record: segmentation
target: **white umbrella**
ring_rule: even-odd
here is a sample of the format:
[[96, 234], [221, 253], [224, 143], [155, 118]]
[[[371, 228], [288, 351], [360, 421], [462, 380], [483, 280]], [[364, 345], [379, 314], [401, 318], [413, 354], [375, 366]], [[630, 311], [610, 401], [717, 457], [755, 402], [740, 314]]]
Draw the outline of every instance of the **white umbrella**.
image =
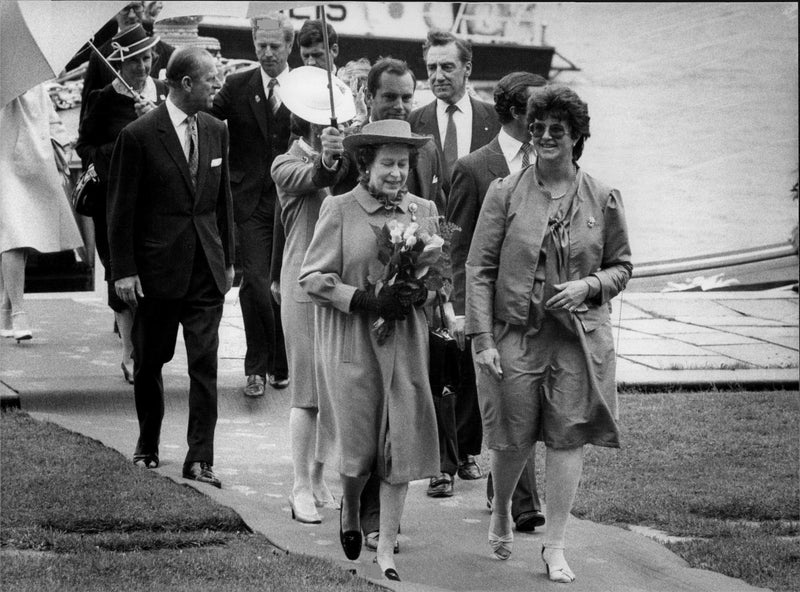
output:
[[[58, 76], [72, 57], [106, 22], [127, 5], [127, 1], [0, 0], [0, 108], [16, 97], [37, 85]], [[256, 17], [280, 10], [314, 4], [307, 2], [203, 2], [167, 1], [158, 19], [177, 16], [204, 15], [244, 17]]]
[[1, 0], [0, 5], [0, 106], [4, 106], [16, 97], [37, 85], [58, 75], [73, 55], [104, 24], [128, 3], [123, 1], [102, 1], [89, 3], [77, 1], [33, 1]]

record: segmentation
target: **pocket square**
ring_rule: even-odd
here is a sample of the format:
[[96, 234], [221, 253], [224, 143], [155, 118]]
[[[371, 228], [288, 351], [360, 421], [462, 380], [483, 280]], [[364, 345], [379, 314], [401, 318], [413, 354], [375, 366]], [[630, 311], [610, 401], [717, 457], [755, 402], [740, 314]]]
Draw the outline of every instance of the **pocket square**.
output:
[[220, 166], [222, 162], [222, 158], [215, 158], [211, 160], [210, 167], [216, 167]]

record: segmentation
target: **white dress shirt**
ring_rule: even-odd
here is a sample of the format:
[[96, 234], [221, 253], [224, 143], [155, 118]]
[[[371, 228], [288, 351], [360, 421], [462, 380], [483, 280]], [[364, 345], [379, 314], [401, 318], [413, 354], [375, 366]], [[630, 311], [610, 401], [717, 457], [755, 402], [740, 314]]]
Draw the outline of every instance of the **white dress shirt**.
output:
[[180, 142], [188, 163], [189, 153], [189, 145], [187, 137], [187, 130], [188, 124], [187, 120], [189, 116], [173, 103], [170, 97], [168, 96], [165, 102], [170, 119]]
[[[521, 147], [523, 143], [509, 135], [502, 127], [498, 134], [498, 141], [502, 152], [507, 164], [510, 173], [518, 172], [522, 167], [522, 156]], [[531, 164], [534, 160], [534, 155], [532, 149], [529, 157]]]
[[[457, 143], [458, 159], [470, 153], [472, 134], [472, 122], [473, 114], [471, 102], [468, 94], [467, 93], [455, 104], [459, 109], [453, 113], [453, 119], [456, 127], [457, 135]], [[437, 98], [436, 102], [437, 120], [441, 142], [444, 146], [448, 117], [446, 110], [449, 104]]]
[[[286, 76], [290, 70], [288, 64], [281, 73], [280, 72], [276, 78], [278, 83], [274, 86], [273, 92], [274, 104], [273, 110], [276, 111], [282, 103], [280, 93], [280, 87]], [[265, 96], [269, 101], [269, 82], [273, 78], [266, 73], [263, 68], [259, 68], [261, 73], [262, 81]]]

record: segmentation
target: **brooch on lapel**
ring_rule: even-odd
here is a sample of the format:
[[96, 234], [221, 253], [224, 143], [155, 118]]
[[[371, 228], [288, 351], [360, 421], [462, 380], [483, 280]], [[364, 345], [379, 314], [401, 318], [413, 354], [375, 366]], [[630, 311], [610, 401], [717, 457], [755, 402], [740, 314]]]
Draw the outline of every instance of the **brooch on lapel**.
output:
[[260, 101], [261, 100], [259, 95], [255, 95], [254, 99], [256, 103], [259, 103]]
[[411, 219], [412, 221], [416, 221], [416, 213], [418, 209], [418, 207], [416, 203], [411, 203], [408, 208], [411, 215]]
[[594, 217], [592, 216], [590, 216], [587, 221], [587, 224], [588, 228], [592, 228], [596, 225], [596, 221]]

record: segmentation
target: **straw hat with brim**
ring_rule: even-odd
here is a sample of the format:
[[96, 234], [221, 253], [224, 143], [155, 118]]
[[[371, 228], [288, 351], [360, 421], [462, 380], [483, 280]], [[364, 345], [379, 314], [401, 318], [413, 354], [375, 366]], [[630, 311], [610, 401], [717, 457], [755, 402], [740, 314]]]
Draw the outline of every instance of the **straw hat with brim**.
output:
[[[291, 70], [280, 82], [279, 89], [280, 99], [292, 113], [308, 122], [319, 125], [331, 124], [331, 104], [328, 83], [328, 75], [325, 69], [309, 66], [303, 66]], [[347, 85], [333, 75], [333, 103], [336, 119], [341, 122], [349, 121], [355, 117], [356, 111], [352, 93]]]
[[136, 24], [121, 31], [114, 36], [111, 41], [111, 45], [114, 50], [107, 58], [110, 61], [120, 62], [142, 53], [152, 48], [159, 42], [160, 38], [157, 36], [148, 37], [145, 31], [141, 24]]
[[418, 148], [430, 141], [430, 137], [411, 133], [411, 128], [408, 121], [389, 119], [370, 123], [364, 126], [359, 133], [350, 135], [344, 138], [343, 143], [346, 150], [352, 150], [361, 146], [369, 145], [402, 144]]

